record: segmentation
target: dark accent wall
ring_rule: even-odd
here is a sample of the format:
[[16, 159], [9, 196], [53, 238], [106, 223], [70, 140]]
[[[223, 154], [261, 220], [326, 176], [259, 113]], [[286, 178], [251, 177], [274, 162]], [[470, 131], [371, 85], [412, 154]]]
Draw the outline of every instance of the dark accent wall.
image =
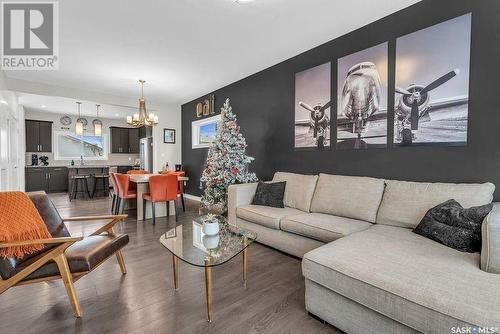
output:
[[[218, 112], [225, 99], [229, 97], [248, 145], [247, 153], [255, 158], [250, 168], [262, 179], [270, 179], [275, 171], [289, 171], [303, 173], [331, 173], [379, 177], [404, 180], [454, 182], [494, 182], [500, 189], [500, 19], [500, 0], [425, 0], [414, 5], [283, 62], [215, 91], [215, 107]], [[384, 149], [356, 150], [294, 151], [294, 83], [295, 73], [332, 60], [332, 97], [336, 97], [336, 62], [338, 58], [383, 42], [389, 41], [389, 97], [388, 108], [392, 112], [394, 103], [394, 63], [396, 38], [464, 14], [472, 11], [472, 33], [468, 141], [467, 147], [395, 147], [390, 144]], [[196, 119], [195, 106], [197, 100], [182, 105], [182, 161], [190, 179], [187, 189], [188, 194], [200, 195], [199, 180], [208, 149], [191, 149], [191, 122]], [[500, 200], [500, 190], [495, 193], [496, 200]], [[332, 124], [332, 137], [336, 127]], [[388, 127], [392, 132], [392, 123]]]

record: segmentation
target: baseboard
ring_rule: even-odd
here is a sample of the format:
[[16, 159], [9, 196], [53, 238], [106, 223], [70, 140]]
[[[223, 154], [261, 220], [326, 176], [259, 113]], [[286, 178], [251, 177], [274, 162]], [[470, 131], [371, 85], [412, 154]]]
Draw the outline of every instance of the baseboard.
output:
[[193, 200], [199, 202], [201, 201], [201, 197], [193, 195], [187, 194], [185, 192], [184, 197], [187, 199]]

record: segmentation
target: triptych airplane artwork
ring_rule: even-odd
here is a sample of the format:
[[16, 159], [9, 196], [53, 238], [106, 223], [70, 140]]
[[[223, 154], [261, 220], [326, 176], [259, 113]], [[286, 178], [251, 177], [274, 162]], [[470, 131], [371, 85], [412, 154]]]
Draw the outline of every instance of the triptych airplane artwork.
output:
[[[388, 110], [389, 99], [388, 95], [389, 43], [383, 43], [337, 59], [336, 99], [332, 99], [331, 61], [295, 74], [295, 149], [357, 149], [384, 148], [390, 146], [463, 146], [467, 144], [471, 26], [471, 13], [464, 15], [409, 34], [396, 39], [394, 99], [394, 109]], [[334, 132], [329, 131], [331, 127], [335, 128]]]

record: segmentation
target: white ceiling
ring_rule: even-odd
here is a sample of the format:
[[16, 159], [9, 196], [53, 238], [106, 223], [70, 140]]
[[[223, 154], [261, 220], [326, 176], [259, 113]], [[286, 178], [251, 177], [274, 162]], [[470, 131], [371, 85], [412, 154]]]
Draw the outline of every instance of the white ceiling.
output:
[[133, 98], [137, 98], [139, 94], [137, 80], [141, 78], [147, 80], [145, 92], [146, 98], [156, 104], [184, 103], [305, 51], [415, 3], [420, 0], [258, 0], [248, 3], [236, 3], [231, 0], [105, 0], [59, 0], [60, 20], [60, 69], [56, 71], [9, 71], [5, 75], [18, 79]]
[[82, 102], [81, 109], [81, 116], [90, 116], [95, 118], [96, 114], [96, 104], [101, 104], [99, 118], [116, 118], [125, 120], [127, 116], [137, 112], [139, 108], [131, 108], [123, 106], [104, 104], [104, 105], [94, 101], [79, 100], [68, 98], [54, 96], [34, 95], [36, 94], [19, 93], [18, 95], [19, 103], [29, 110], [41, 112], [55, 113], [69, 115], [78, 115], [78, 111], [76, 102]]

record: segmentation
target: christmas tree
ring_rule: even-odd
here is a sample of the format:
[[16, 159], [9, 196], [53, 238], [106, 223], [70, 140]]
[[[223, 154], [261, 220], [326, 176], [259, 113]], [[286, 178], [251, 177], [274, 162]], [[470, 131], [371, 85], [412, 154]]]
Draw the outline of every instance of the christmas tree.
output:
[[258, 180], [255, 173], [248, 173], [248, 166], [253, 159], [245, 154], [245, 150], [247, 146], [245, 139], [240, 132], [240, 128], [237, 124], [236, 117], [233, 113], [228, 98], [221, 109], [221, 121], [219, 122], [215, 140], [209, 149], [207, 158], [201, 178], [201, 182], [204, 188], [204, 192], [201, 201], [202, 207], [224, 213], [227, 211], [227, 195], [228, 187], [232, 184], [236, 184], [254, 182]]

